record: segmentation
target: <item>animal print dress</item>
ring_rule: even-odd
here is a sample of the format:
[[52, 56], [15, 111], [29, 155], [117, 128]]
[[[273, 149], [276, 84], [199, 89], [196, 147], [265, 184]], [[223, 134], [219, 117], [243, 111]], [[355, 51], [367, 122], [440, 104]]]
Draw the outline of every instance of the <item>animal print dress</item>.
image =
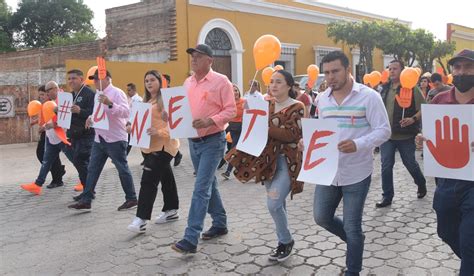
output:
[[286, 158], [291, 184], [291, 198], [296, 194], [302, 192], [304, 183], [296, 180], [302, 164], [302, 153], [297, 149], [297, 145], [302, 136], [302, 131], [301, 120], [304, 116], [305, 108], [301, 102], [297, 102], [283, 109], [278, 112], [274, 112], [275, 108], [275, 101], [271, 100], [269, 108], [270, 113], [269, 120], [269, 135], [267, 144], [260, 156], [256, 157], [233, 148], [226, 154], [225, 158], [234, 168], [234, 174], [237, 179], [244, 183], [254, 178], [256, 182], [262, 182], [266, 180], [271, 180], [276, 171], [277, 159], [280, 154], [284, 154]]

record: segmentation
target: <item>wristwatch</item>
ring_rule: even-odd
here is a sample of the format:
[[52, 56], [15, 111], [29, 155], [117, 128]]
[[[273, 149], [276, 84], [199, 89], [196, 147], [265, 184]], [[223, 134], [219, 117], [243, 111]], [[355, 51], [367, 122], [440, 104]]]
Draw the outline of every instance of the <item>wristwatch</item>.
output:
[[113, 103], [110, 103], [108, 106], [109, 110], [110, 109], [113, 107]]
[[415, 116], [413, 116], [412, 118], [416, 123], [418, 120], [419, 119]]

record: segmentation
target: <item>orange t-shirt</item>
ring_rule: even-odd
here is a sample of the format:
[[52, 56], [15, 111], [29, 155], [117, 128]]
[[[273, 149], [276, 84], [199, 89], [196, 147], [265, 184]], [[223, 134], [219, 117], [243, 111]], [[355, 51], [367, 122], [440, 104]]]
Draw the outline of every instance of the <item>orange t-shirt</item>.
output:
[[243, 114], [243, 112], [246, 100], [242, 98], [241, 98], [237, 101], [236, 102], [236, 117], [232, 118], [230, 122], [242, 122]]

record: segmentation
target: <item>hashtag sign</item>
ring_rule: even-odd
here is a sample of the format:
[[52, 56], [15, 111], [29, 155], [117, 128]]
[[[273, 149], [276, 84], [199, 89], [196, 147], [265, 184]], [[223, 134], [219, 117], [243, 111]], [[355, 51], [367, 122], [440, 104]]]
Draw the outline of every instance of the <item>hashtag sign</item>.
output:
[[65, 101], [63, 105], [60, 105], [59, 116], [60, 119], [64, 120], [69, 113], [71, 108], [70, 101]]

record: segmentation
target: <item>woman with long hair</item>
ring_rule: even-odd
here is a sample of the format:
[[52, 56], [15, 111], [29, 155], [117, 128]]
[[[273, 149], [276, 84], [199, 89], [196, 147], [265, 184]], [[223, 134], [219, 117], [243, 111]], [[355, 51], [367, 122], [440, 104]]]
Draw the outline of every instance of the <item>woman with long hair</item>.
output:
[[151, 219], [152, 210], [156, 196], [159, 182], [161, 181], [164, 204], [161, 214], [156, 218], [155, 223], [163, 223], [176, 220], [179, 218], [178, 214], [179, 202], [176, 183], [170, 162], [177, 153], [179, 147], [179, 143], [177, 139], [171, 139], [169, 133], [166, 122], [163, 115], [164, 107], [161, 93], [162, 81], [160, 73], [155, 70], [151, 70], [145, 73], [144, 81], [145, 89], [144, 102], [152, 104], [152, 117], [151, 127], [146, 131], [151, 136], [150, 147], [147, 149], [141, 149], [144, 154], [144, 164], [136, 216], [127, 229], [133, 232], [140, 233], [145, 232], [147, 221]]
[[293, 249], [294, 241], [289, 228], [287, 216], [286, 201], [287, 196], [291, 193], [291, 197], [295, 194], [302, 192], [304, 183], [296, 180], [302, 164], [302, 153], [297, 150], [297, 143], [302, 136], [301, 121], [305, 114], [305, 106], [295, 99], [296, 95], [292, 89], [294, 82], [292, 75], [288, 72], [283, 70], [273, 72], [270, 85], [270, 90], [273, 97], [269, 103], [269, 130], [267, 143], [261, 155], [257, 157], [238, 151], [234, 148], [227, 154], [226, 159], [235, 167], [234, 174], [236, 178], [243, 182], [249, 181], [255, 177], [257, 182], [263, 182], [266, 188], [267, 196], [267, 207], [274, 221], [279, 245], [268, 255], [270, 260], [282, 262], [289, 257]]
[[[240, 91], [237, 85], [233, 84], [234, 97], [236, 105], [237, 110], [236, 115], [229, 123], [229, 125], [226, 130], [230, 133], [232, 143], [229, 149], [237, 146], [238, 140], [239, 140], [242, 128], [242, 124], [243, 112], [246, 101], [245, 99], [241, 97]], [[233, 168], [232, 164], [228, 164], [225, 172], [221, 174], [225, 179], [229, 179]]]

